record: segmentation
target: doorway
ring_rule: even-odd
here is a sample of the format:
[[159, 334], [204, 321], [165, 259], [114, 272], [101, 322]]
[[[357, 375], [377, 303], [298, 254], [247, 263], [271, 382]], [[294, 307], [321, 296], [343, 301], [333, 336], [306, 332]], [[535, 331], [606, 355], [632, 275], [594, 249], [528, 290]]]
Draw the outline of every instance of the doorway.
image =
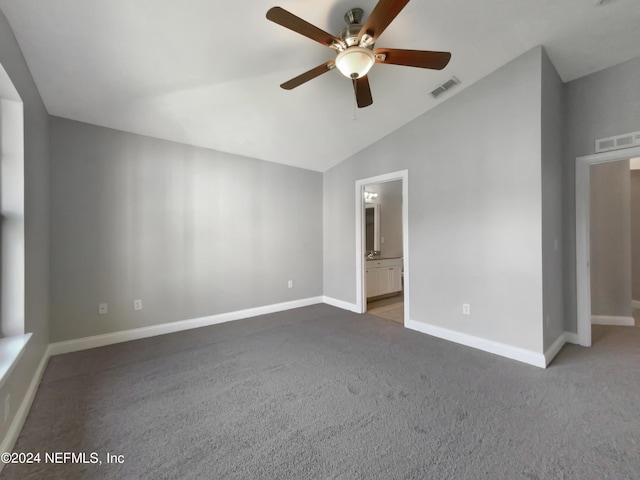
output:
[[631, 159], [640, 156], [640, 147], [626, 149], [579, 157], [576, 158], [576, 275], [577, 297], [577, 332], [579, 344], [583, 346], [591, 346], [592, 340], [591, 281], [591, 268], [590, 261], [591, 255], [590, 234], [591, 230], [590, 219], [591, 215], [590, 208], [590, 198], [591, 166], [599, 164]]
[[[410, 318], [409, 311], [409, 248], [408, 225], [408, 169], [356, 181], [356, 306], [359, 313], [369, 312], [369, 299], [373, 300], [371, 314], [377, 312], [384, 318], [391, 318], [405, 325]], [[397, 218], [398, 238], [394, 241], [385, 235], [384, 204], [375, 201], [376, 194], [380, 195], [392, 185], [390, 182], [398, 182], [399, 201]], [[372, 237], [367, 238], [367, 229]]]

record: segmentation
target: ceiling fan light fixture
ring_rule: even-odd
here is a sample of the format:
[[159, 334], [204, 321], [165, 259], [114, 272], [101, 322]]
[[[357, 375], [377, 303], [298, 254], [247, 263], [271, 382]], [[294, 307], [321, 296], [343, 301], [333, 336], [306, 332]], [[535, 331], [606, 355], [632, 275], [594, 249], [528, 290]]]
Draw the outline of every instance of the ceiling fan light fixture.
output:
[[291, 90], [335, 68], [352, 81], [354, 91], [358, 108], [363, 108], [374, 104], [368, 77], [368, 73], [375, 63], [440, 70], [446, 67], [452, 57], [450, 52], [380, 48], [374, 49], [375, 42], [410, 0], [378, 0], [366, 22], [362, 22], [364, 11], [359, 8], [350, 9], [344, 17], [347, 24], [336, 37], [331, 34], [298, 17], [284, 9], [276, 6], [269, 9], [266, 15], [267, 19], [292, 31], [306, 37], [338, 52], [334, 60], [330, 60], [280, 85], [284, 90]]
[[370, 49], [357, 46], [351, 46], [338, 54], [336, 58], [335, 64], [342, 74], [346, 77], [352, 79], [357, 79], [366, 75], [369, 71], [375, 62], [375, 57], [373, 53]]

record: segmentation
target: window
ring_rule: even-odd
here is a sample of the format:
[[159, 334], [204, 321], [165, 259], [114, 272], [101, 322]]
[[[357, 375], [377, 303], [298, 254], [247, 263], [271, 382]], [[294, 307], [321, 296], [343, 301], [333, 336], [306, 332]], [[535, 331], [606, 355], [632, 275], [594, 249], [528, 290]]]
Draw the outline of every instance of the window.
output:
[[15, 364], [30, 336], [25, 334], [25, 246], [24, 223], [24, 121], [23, 104], [21, 99], [5, 70], [0, 65], [0, 254], [0, 349], [0, 385]]

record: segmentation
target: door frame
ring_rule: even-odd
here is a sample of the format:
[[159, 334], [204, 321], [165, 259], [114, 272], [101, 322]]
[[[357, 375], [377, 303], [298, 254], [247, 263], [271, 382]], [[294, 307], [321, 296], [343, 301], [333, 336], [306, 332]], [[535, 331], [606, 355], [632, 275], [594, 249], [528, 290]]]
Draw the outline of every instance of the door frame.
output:
[[404, 291], [404, 322], [405, 326], [410, 318], [409, 311], [410, 276], [409, 271], [409, 239], [408, 216], [408, 169], [358, 180], [355, 183], [355, 215], [356, 243], [355, 247], [356, 279], [356, 313], [364, 313], [366, 309], [366, 298], [365, 285], [366, 264], [364, 257], [366, 238], [363, 234], [365, 227], [365, 211], [364, 189], [366, 185], [385, 183], [398, 180], [402, 180], [402, 219], [403, 253]]
[[576, 186], [575, 196], [576, 216], [576, 280], [577, 334], [579, 344], [586, 347], [591, 346], [591, 292], [590, 269], [590, 166], [600, 164], [640, 157], [640, 147], [633, 147], [624, 149], [577, 157], [575, 166]]

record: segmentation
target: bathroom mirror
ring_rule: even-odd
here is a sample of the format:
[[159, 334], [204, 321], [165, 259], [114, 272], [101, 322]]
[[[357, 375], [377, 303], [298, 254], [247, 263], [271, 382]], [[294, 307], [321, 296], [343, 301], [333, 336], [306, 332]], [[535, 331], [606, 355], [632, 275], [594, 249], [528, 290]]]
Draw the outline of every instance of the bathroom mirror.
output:
[[365, 220], [366, 242], [366, 254], [372, 251], [380, 252], [380, 217], [379, 204], [366, 203], [365, 206]]

